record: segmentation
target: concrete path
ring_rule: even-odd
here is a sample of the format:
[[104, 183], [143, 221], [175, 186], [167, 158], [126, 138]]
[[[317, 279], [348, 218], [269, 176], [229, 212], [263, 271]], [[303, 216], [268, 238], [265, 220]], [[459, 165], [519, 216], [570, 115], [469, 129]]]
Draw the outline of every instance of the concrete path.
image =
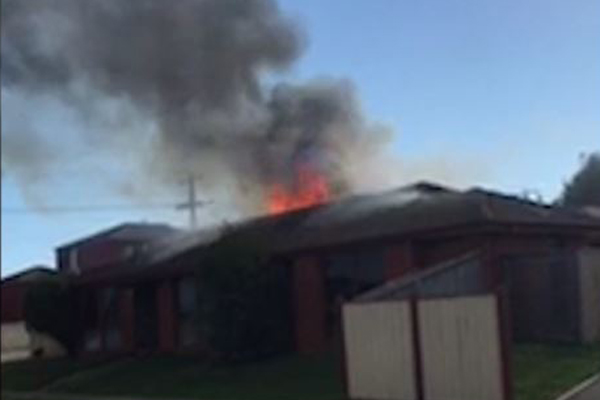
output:
[[31, 354], [30, 355], [31, 352], [27, 350], [15, 350], [11, 351], [3, 351], [0, 356], [1, 358], [1, 363], [3, 363], [22, 360], [29, 358]]
[[[0, 397], [0, 400], [149, 400], [144, 398], [130, 397], [116, 397], [94, 396], [86, 396], [70, 394], [61, 394], [42, 392], [19, 392], [3, 391]], [[159, 399], [152, 399], [155, 400], [199, 400], [197, 399], [184, 399], [163, 398]]]
[[557, 400], [600, 400], [600, 375], [583, 384], [583, 386], [575, 389], [573, 392], [563, 396]]

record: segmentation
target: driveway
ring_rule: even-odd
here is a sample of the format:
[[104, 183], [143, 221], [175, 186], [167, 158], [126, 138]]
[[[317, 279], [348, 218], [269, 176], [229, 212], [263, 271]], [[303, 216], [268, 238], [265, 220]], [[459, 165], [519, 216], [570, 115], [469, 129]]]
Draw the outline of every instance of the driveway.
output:
[[2, 363], [21, 360], [27, 359], [30, 355], [30, 351], [28, 350], [15, 350], [11, 351], [3, 351], [1, 354], [1, 363]]

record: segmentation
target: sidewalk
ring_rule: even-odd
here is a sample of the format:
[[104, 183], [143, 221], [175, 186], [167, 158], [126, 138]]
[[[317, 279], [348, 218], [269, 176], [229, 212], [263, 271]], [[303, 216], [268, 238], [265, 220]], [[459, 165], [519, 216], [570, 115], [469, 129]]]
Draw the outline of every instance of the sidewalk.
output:
[[[50, 393], [42, 391], [34, 392], [19, 392], [3, 391], [0, 397], [0, 400], [150, 400], [146, 398], [130, 397], [116, 397], [94, 396], [89, 396], [74, 394], [62, 394]], [[187, 399], [165, 398], [154, 398], [151, 400], [199, 400], [197, 399]]]
[[599, 375], [586, 382], [580, 387], [575, 389], [573, 392], [563, 396], [557, 400], [600, 400], [600, 375]]
[[31, 356], [31, 352], [28, 350], [15, 350], [11, 351], [5, 351], [1, 353], [1, 363], [16, 361], [23, 360], [28, 358]]

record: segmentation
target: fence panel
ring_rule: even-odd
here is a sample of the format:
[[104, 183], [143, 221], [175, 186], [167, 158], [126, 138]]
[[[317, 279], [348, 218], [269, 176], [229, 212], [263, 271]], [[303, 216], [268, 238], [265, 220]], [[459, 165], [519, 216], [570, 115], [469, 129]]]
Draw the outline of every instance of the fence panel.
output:
[[418, 316], [422, 359], [424, 396], [426, 400], [474, 400], [478, 399], [495, 400], [503, 400], [503, 373], [501, 351], [501, 341], [498, 317], [497, 298], [491, 294], [487, 296], [453, 298], [429, 300], [421, 300], [418, 305]]
[[408, 301], [356, 304], [348, 304], [344, 306], [343, 314], [346, 354], [347, 381], [350, 398], [356, 399], [399, 400], [416, 400], [416, 393], [413, 342], [410, 308]]
[[600, 342], [600, 247], [593, 248], [589, 247], [580, 251], [579, 256], [579, 273], [581, 293], [581, 311], [582, 315], [581, 328], [583, 341], [587, 343]]

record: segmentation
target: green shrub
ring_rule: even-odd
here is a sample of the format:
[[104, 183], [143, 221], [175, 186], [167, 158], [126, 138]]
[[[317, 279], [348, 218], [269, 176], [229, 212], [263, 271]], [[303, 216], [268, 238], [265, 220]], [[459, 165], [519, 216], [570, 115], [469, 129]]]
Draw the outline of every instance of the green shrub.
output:
[[201, 334], [211, 350], [220, 361], [243, 361], [256, 359], [284, 352], [291, 347], [291, 318], [289, 284], [286, 267], [270, 264], [268, 253], [260, 243], [233, 237], [229, 237], [214, 245], [204, 259], [198, 274], [198, 294], [199, 308], [197, 322]]
[[69, 286], [58, 278], [55, 279], [41, 281], [35, 283], [30, 287], [25, 295], [24, 304], [24, 315], [27, 328], [49, 335], [63, 345], [70, 354], [75, 350], [78, 336], [77, 324], [75, 322], [75, 302]]

